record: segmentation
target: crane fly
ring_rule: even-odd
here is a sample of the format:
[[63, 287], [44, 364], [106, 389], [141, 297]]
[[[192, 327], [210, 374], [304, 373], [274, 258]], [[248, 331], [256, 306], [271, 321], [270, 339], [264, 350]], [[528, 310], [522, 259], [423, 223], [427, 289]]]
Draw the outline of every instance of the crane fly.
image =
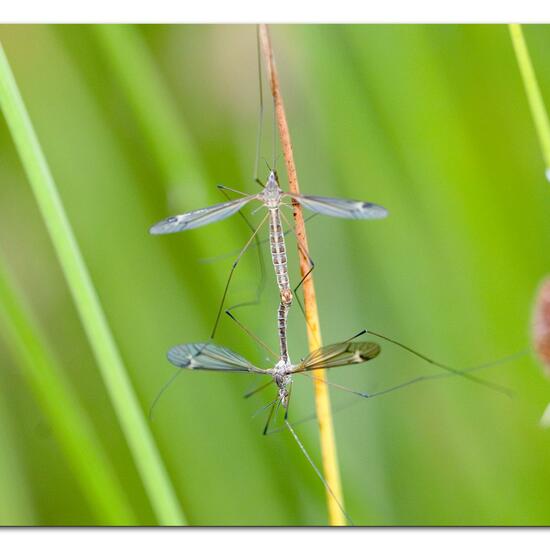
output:
[[280, 358], [273, 368], [261, 369], [228, 348], [207, 342], [178, 345], [170, 349], [167, 355], [170, 362], [177, 367], [192, 370], [202, 370], [222, 372], [246, 373], [270, 376], [278, 389], [277, 402], [288, 410], [291, 388], [292, 376], [296, 374], [307, 373], [318, 370], [367, 362], [378, 356], [380, 352], [380, 346], [373, 342], [352, 342], [349, 341], [322, 347], [309, 354], [297, 364], [292, 364], [289, 359]]
[[[285, 199], [298, 203], [313, 213], [348, 219], [383, 219], [389, 214], [384, 207], [370, 202], [313, 195], [305, 195], [285, 192], [281, 189], [275, 167], [276, 157], [276, 138], [275, 107], [273, 111], [274, 120], [273, 129], [273, 149], [274, 169], [269, 168], [269, 174], [265, 185], [258, 179], [258, 164], [260, 155], [264, 108], [263, 104], [262, 69], [259, 32], [257, 35], [258, 72], [259, 96], [259, 112], [254, 179], [263, 189], [259, 193], [247, 194], [222, 185], [217, 186], [229, 199], [228, 191], [238, 194], [239, 198], [167, 218], [150, 227], [150, 234], [157, 235], [175, 233], [196, 228], [225, 219], [237, 213], [241, 215], [253, 233], [234, 261], [227, 279], [210, 338], [214, 339], [232, 277], [237, 264], [255, 239], [259, 247], [258, 233], [264, 223], [269, 219], [269, 239], [271, 256], [280, 297], [280, 302], [277, 315], [281, 356], [288, 359], [286, 328], [289, 310], [293, 300], [293, 292], [290, 285], [285, 237], [282, 227], [283, 220], [294, 230], [284, 214], [281, 207], [290, 205]], [[265, 207], [268, 211], [256, 228], [246, 218], [242, 212], [243, 207], [255, 200], [260, 202], [259, 208]], [[295, 288], [294, 293], [314, 269], [314, 264], [306, 250], [298, 244], [301, 253], [308, 260], [310, 268]], [[261, 267], [263, 274], [263, 265], [259, 251]]]
[[[291, 394], [293, 375], [303, 375], [315, 378], [315, 372], [319, 370], [366, 363], [376, 358], [381, 352], [381, 347], [378, 343], [370, 341], [353, 342], [354, 339], [368, 332], [375, 336], [380, 337], [427, 361], [448, 371], [442, 374], [420, 376], [392, 387], [373, 393], [357, 391], [323, 379], [319, 379], [324, 383], [363, 398], [371, 398], [399, 390], [417, 383], [447, 376], [459, 375], [484, 384], [501, 393], [509, 394], [508, 389], [472, 376], [471, 371], [500, 364], [503, 360], [463, 370], [458, 370], [437, 362], [394, 340], [365, 329], [350, 339], [340, 343], [324, 346], [308, 354], [304, 359], [294, 364], [287, 358], [280, 357], [273, 367], [265, 369], [260, 368], [230, 349], [210, 342], [189, 343], [174, 346], [167, 353], [168, 360], [175, 366], [181, 369], [259, 375], [271, 378], [267, 384], [263, 384], [255, 390], [247, 393], [246, 398], [274, 383], [277, 388], [277, 397], [260, 410], [270, 409], [264, 429], [262, 434], [267, 435], [272, 418], [277, 416], [280, 406], [284, 409], [284, 425], [289, 431], [312, 468], [350, 523], [353, 522], [336, 496], [304, 446], [293, 426], [288, 420], [288, 411]], [[310, 418], [295, 423], [300, 423]]]
[[[217, 186], [221, 189], [244, 195], [236, 199], [167, 218], [153, 225], [149, 232], [153, 235], [171, 234], [196, 228], [225, 219], [241, 211], [243, 207], [255, 200], [260, 202], [259, 208], [266, 208], [268, 212], [253, 231], [252, 235], [238, 255], [232, 266], [217, 315], [211, 338], [214, 337], [234, 270], [243, 255], [249, 247], [265, 222], [269, 219], [269, 239], [271, 256], [280, 295], [279, 324], [281, 355], [289, 356], [286, 346], [286, 320], [293, 297], [288, 270], [288, 262], [282, 220], [288, 221], [280, 208], [291, 204], [284, 199], [297, 202], [313, 213], [348, 219], [383, 219], [389, 214], [383, 206], [369, 202], [320, 196], [295, 194], [283, 191], [280, 187], [276, 170], [270, 170], [267, 182], [260, 193], [247, 195], [224, 186]], [[298, 288], [313, 269], [313, 263], [307, 254], [303, 251], [310, 263], [311, 269], [302, 279], [296, 288]]]
[[[276, 410], [282, 405], [287, 415], [291, 392], [292, 380], [293, 375], [301, 375], [311, 376], [314, 371], [364, 363], [375, 359], [381, 352], [381, 347], [378, 343], [370, 341], [353, 342], [355, 339], [366, 334], [383, 339], [430, 364], [442, 369], [446, 373], [420, 376], [375, 393], [361, 392], [324, 380], [326, 384], [351, 393], [364, 398], [370, 398], [410, 386], [417, 383], [449, 376], [459, 376], [510, 397], [513, 393], [507, 388], [472, 375], [474, 371], [500, 364], [523, 355], [524, 351], [496, 361], [461, 370], [439, 362], [393, 339], [368, 329], [364, 329], [351, 338], [342, 342], [324, 346], [310, 353], [303, 359], [294, 365], [288, 357], [278, 356], [266, 345], [231, 315], [234, 321], [275, 357], [276, 362], [273, 368], [261, 369], [231, 349], [209, 342], [202, 342], [176, 345], [167, 352], [167, 359], [175, 366], [182, 369], [235, 373], [240, 373], [269, 376], [272, 380], [244, 396], [249, 397], [274, 382], [277, 387], [277, 397], [269, 406]], [[271, 416], [270, 414], [263, 433], [267, 433]]]
[[304, 455], [349, 522], [353, 523], [322, 474], [312, 459], [292, 426], [287, 419], [289, 402], [291, 393], [292, 375], [313, 372], [317, 370], [367, 362], [375, 358], [380, 352], [380, 346], [373, 342], [346, 342], [324, 346], [309, 354], [297, 364], [292, 364], [288, 358], [281, 357], [274, 367], [266, 369], [259, 368], [240, 355], [227, 348], [208, 342], [194, 343], [179, 345], [170, 349], [167, 355], [170, 362], [177, 367], [192, 370], [201, 370], [222, 372], [245, 373], [268, 376], [277, 386], [277, 398], [267, 406], [271, 408], [264, 430], [266, 435], [274, 410], [276, 417], [280, 404], [285, 410], [284, 422]]

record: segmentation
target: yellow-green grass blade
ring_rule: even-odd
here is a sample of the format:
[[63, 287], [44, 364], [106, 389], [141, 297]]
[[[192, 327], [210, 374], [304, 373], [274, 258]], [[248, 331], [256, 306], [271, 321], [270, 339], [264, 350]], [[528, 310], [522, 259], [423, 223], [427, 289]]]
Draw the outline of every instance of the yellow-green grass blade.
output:
[[2, 48], [0, 52], [0, 103], [7, 122], [54, 246], [74, 301], [117, 415], [144, 485], [158, 520], [160, 524], [183, 524], [185, 519], [157, 448], [133, 389], [77, 243], [52, 176], [20, 94], [8, 61]]
[[545, 165], [545, 171], [546, 177], [550, 182], [550, 123], [545, 105], [530, 56], [528, 47], [520, 24], [510, 24], [509, 29], [512, 42], [519, 67], [532, 116], [534, 121]]

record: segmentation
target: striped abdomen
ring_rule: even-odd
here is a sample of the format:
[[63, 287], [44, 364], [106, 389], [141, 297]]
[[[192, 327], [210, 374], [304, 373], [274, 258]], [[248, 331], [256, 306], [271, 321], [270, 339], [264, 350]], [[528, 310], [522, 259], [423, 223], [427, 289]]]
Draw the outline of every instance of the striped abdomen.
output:
[[274, 266], [277, 282], [280, 292], [282, 303], [289, 304], [292, 302], [292, 291], [291, 293], [287, 264], [287, 258], [285, 241], [278, 209], [269, 209], [270, 242], [272, 261]]
[[285, 303], [281, 301], [279, 305], [278, 312], [278, 329], [279, 335], [280, 353], [280, 357], [282, 361], [288, 362], [287, 335], [287, 322], [288, 312], [290, 307], [290, 303]]

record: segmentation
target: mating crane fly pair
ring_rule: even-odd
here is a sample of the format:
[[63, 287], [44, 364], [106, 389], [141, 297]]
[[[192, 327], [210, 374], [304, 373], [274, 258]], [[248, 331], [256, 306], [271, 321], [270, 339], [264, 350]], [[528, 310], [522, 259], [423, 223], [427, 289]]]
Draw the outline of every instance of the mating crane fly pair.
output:
[[[151, 234], [160, 235], [189, 230], [222, 220], [239, 213], [250, 227], [252, 234], [234, 261], [229, 273], [209, 341], [174, 346], [168, 353], [168, 360], [179, 369], [162, 389], [152, 405], [151, 410], [162, 393], [182, 370], [200, 370], [252, 374], [270, 378], [268, 382], [247, 393], [246, 398], [274, 383], [277, 388], [277, 397], [261, 409], [270, 409], [263, 433], [267, 433], [272, 417], [277, 418], [280, 405], [284, 410], [284, 423], [313, 469], [348, 521], [353, 524], [342, 504], [308, 453], [288, 419], [288, 409], [294, 375], [308, 376], [363, 398], [369, 398], [385, 394], [431, 379], [457, 375], [505, 394], [510, 395], [507, 389], [475, 376], [472, 371], [502, 363], [500, 360], [463, 370], [459, 370], [436, 361], [393, 339], [365, 328], [347, 341], [318, 348], [296, 364], [290, 360], [287, 345], [287, 321], [294, 294], [315, 267], [311, 259], [298, 241], [299, 253], [309, 261], [309, 270], [293, 290], [290, 284], [283, 220], [292, 231], [295, 231], [281, 208], [298, 204], [313, 213], [348, 219], [383, 219], [389, 214], [384, 207], [369, 202], [285, 192], [280, 187], [276, 171], [271, 169], [265, 185], [255, 176], [255, 181], [264, 188], [258, 193], [247, 194], [221, 185], [217, 187], [229, 198], [228, 191], [237, 194], [239, 198], [164, 219], [149, 229]], [[270, 252], [280, 297], [277, 315], [279, 354], [274, 352], [244, 326], [227, 310], [229, 317], [274, 356], [274, 366], [266, 369], [259, 368], [240, 355], [229, 349], [213, 343], [234, 271], [241, 258], [254, 241], [259, 245], [258, 233], [268, 219]], [[317, 370], [369, 362], [380, 354], [381, 348], [377, 342], [355, 340], [367, 333], [388, 342], [447, 372], [420, 376], [374, 393], [356, 391], [315, 376]], [[261, 141], [263, 108], [260, 49], [258, 33], [258, 61], [260, 112], [255, 168], [257, 177]], [[268, 211], [255, 228], [240, 211], [253, 200], [260, 203], [254, 212], [264, 208]], [[275, 124], [274, 123], [273, 158], [276, 158]]]
[[[287, 409], [290, 395], [290, 387], [293, 374], [314, 370], [365, 362], [377, 356], [380, 351], [379, 345], [372, 342], [351, 343], [347, 342], [321, 348], [312, 353], [297, 365], [293, 365], [289, 358], [287, 346], [287, 314], [293, 298], [288, 271], [286, 248], [282, 226], [282, 219], [288, 222], [280, 207], [290, 205], [282, 201], [288, 197], [314, 213], [349, 219], [384, 219], [388, 213], [384, 207], [370, 202], [290, 193], [281, 190], [276, 172], [271, 170], [263, 190], [259, 193], [167, 218], [151, 227], [150, 233], [156, 235], [173, 233], [195, 228], [227, 218], [236, 213], [253, 200], [259, 200], [268, 211], [255, 229], [250, 239], [238, 255], [238, 260], [242, 256], [264, 223], [269, 218], [270, 249], [281, 300], [278, 313], [280, 356], [272, 369], [260, 369], [229, 349], [210, 343], [195, 343], [176, 346], [168, 352], [168, 359], [176, 366], [182, 368], [270, 375], [278, 388], [278, 403]], [[227, 290], [227, 284], [215, 324], [216, 328]], [[220, 185], [222, 189], [239, 192]], [[228, 279], [229, 284], [236, 261]]]
[[[421, 376], [373, 394], [356, 391], [323, 379], [324, 383], [364, 398], [369, 398], [406, 387], [416, 383], [443, 376], [459, 375], [472, 381], [508, 395], [507, 389], [472, 375], [469, 371], [500, 363], [498, 362], [464, 370], [458, 370], [433, 360], [401, 343], [378, 333], [365, 329], [346, 341], [318, 348], [295, 365], [290, 360], [287, 347], [287, 317], [293, 298], [288, 271], [286, 248], [282, 223], [283, 218], [290, 227], [281, 207], [290, 205], [282, 200], [288, 198], [297, 202], [315, 214], [321, 214], [350, 219], [378, 219], [387, 217], [386, 209], [370, 202], [288, 193], [280, 188], [276, 172], [271, 169], [267, 182], [260, 193], [249, 195], [221, 186], [222, 190], [232, 191], [241, 194], [241, 198], [167, 218], [151, 227], [150, 233], [156, 235], [173, 233], [195, 228], [227, 218], [236, 213], [253, 200], [258, 200], [267, 209], [267, 213], [256, 228], [252, 228], [252, 235], [232, 265], [209, 342], [190, 343], [175, 346], [168, 351], [168, 359], [175, 367], [182, 369], [252, 374], [271, 377], [269, 382], [248, 393], [247, 397], [274, 383], [277, 387], [277, 397], [263, 408], [270, 408], [263, 434], [267, 434], [272, 417], [276, 418], [281, 404], [285, 411], [284, 423], [307, 460], [348, 521], [354, 523], [304, 446], [288, 419], [288, 410], [291, 392], [293, 375], [304, 375], [316, 378], [311, 373], [317, 370], [368, 362], [378, 356], [381, 350], [380, 345], [374, 342], [353, 342], [357, 338], [367, 333], [385, 340], [426, 361], [447, 371], [444, 375]], [[212, 343], [235, 267], [267, 219], [269, 219], [269, 238], [271, 255], [280, 294], [280, 301], [277, 318], [280, 352], [278, 356], [239, 322], [226, 310], [230, 317], [276, 358], [274, 367], [266, 369], [258, 368], [240, 355], [225, 347]], [[312, 269], [300, 281], [298, 288], [313, 269], [313, 264], [303, 249]]]
[[[247, 204], [254, 200], [259, 200], [268, 212], [253, 232], [252, 236], [239, 254], [231, 269], [216, 320], [217, 325], [234, 268], [265, 222], [269, 217], [270, 249], [281, 299], [278, 315], [280, 353], [273, 368], [260, 369], [233, 351], [210, 342], [194, 343], [178, 345], [169, 350], [168, 359], [175, 366], [183, 369], [270, 375], [278, 388], [278, 397], [272, 404], [272, 411], [282, 404], [284, 408], [288, 408], [292, 378], [293, 374], [306, 374], [310, 371], [367, 362], [375, 358], [381, 352], [379, 344], [372, 342], [352, 342], [355, 338], [369, 332], [373, 335], [394, 344], [424, 360], [447, 371], [449, 375], [458, 375], [502, 393], [509, 394], [508, 389], [476, 377], [465, 370], [458, 370], [433, 360], [398, 342], [381, 334], [365, 329], [349, 340], [320, 348], [295, 365], [291, 361], [288, 354], [286, 317], [292, 300], [284, 234], [282, 230], [282, 219], [288, 222], [280, 207], [290, 205], [282, 200], [289, 197], [314, 213], [349, 219], [383, 219], [389, 214], [384, 207], [370, 202], [308, 195], [301, 195], [285, 192], [280, 187], [276, 172], [271, 170], [264, 188], [260, 193], [248, 195], [223, 186], [219, 188], [245, 195], [237, 199], [164, 219], [149, 229], [152, 235], [170, 234], [195, 228], [225, 219], [238, 212]], [[435, 375], [420, 377], [378, 393], [384, 393], [418, 382], [440, 377]], [[363, 397], [371, 397], [365, 393], [338, 386], [342, 389]]]

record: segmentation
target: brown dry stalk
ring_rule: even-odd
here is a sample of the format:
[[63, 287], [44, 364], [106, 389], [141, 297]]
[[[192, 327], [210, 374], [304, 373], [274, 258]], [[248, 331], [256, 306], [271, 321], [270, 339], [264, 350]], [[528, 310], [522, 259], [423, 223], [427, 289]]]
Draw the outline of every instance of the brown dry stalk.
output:
[[[324, 370], [320, 370], [313, 381], [318, 422], [319, 426], [324, 477], [337, 500], [343, 504], [343, 500], [333, 424], [328, 387], [324, 382], [326, 375]], [[296, 194], [300, 193], [289, 130], [279, 83], [268, 27], [263, 23], [259, 28], [261, 47], [266, 67], [268, 79], [274, 102], [275, 113], [288, 176], [290, 191]], [[313, 351], [322, 345], [313, 277], [311, 273], [302, 283], [309, 349]], [[293, 200], [295, 226], [302, 278], [311, 269], [308, 259], [309, 251], [302, 210], [301, 206]], [[327, 491], [328, 516], [330, 525], [345, 525], [346, 521], [341, 509], [331, 494]]]

